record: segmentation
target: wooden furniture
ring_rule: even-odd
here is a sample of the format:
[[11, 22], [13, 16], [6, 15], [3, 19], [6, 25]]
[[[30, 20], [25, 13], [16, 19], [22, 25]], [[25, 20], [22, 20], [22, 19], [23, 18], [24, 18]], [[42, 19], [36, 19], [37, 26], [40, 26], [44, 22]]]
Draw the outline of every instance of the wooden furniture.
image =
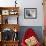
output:
[[[9, 40], [8, 41], [3, 39], [3, 37], [2, 37], [2, 32], [5, 32], [4, 30], [6, 30], [6, 31], [10, 29], [14, 32], [15, 32], [15, 33], [19, 31], [18, 17], [19, 17], [19, 7], [0, 7], [0, 32], [1, 32], [1, 38], [0, 39], [1, 39], [1, 41], [0, 41], [0, 46], [18, 46], [18, 42], [19, 42], [19, 40], [16, 40], [16, 39], [14, 40], [11, 39], [11, 40]], [[9, 18], [9, 17], [13, 17], [13, 18]], [[16, 17], [14, 18], [14, 17]], [[12, 20], [12, 19], [14, 19]], [[16, 18], [16, 19], [15, 18]], [[9, 20], [10, 19], [10, 20]], [[12, 22], [11, 22], [12, 21]], [[14, 23], [13, 23], [14, 22]], [[3, 40], [2, 40], [3, 39]]]
[[18, 41], [5, 41], [4, 43], [3, 41], [3, 46], [18, 46]]
[[43, 4], [44, 16], [44, 43], [45, 45], [43, 46], [46, 46], [46, 0], [43, 0]]
[[43, 0], [43, 5], [44, 17], [44, 26], [46, 26], [46, 0]]
[[44, 43], [45, 45], [43, 46], [46, 46], [46, 0], [43, 0], [43, 4], [44, 16]]
[[44, 26], [44, 46], [46, 46], [46, 26]]
[[8, 17], [10, 16], [14, 17], [12, 16], [16, 17], [17, 15], [17, 23], [18, 25], [18, 21], [19, 11], [19, 7], [0, 7], [0, 12], [1, 24], [6, 24], [7, 23], [8, 25]]

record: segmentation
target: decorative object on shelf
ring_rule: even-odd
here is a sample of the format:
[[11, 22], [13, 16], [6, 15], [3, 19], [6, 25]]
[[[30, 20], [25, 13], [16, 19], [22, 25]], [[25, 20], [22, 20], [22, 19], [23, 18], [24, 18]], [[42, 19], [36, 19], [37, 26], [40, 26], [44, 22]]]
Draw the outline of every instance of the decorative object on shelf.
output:
[[18, 40], [18, 32], [14, 32], [13, 40], [16, 41], [14, 40]]
[[14, 41], [18, 40], [18, 32], [15, 32], [9, 28], [5, 28], [2, 32], [2, 40], [7, 41], [11, 40]]
[[24, 18], [27, 19], [36, 19], [37, 17], [37, 8], [24, 8]]
[[12, 40], [12, 30], [8, 28], [5, 28], [2, 33], [2, 40], [6, 41], [11, 40]]
[[12, 31], [16, 32], [14, 34], [14, 41], [17, 40], [18, 40], [18, 33], [16, 28]]
[[17, 15], [18, 12], [14, 10], [10, 10], [9, 14], [12, 15]]
[[18, 0], [15, 0], [15, 8], [17, 3], [16, 1]]
[[2, 23], [4, 24], [8, 24], [8, 16], [4, 16], [3, 14]]
[[8, 24], [8, 19], [9, 18], [5, 19], [5, 24]]

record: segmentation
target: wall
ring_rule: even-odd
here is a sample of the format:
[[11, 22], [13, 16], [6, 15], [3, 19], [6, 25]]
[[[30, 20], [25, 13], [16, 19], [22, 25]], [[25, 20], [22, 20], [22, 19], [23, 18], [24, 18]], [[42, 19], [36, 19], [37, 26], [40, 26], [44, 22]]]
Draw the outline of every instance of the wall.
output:
[[[19, 22], [20, 26], [43, 26], [43, 9], [42, 11], [43, 7], [42, 4], [42, 0], [17, 0], [18, 5], [20, 8], [19, 12], [20, 10], [19, 15], [20, 15], [19, 18]], [[37, 19], [24, 19], [24, 8], [37, 8]], [[14, 1], [16, 0], [8, 0], [10, 1], [6, 0], [0, 0], [0, 6], [3, 6], [1, 7], [6, 6], [14, 6], [15, 5]]]
[[[20, 2], [22, 8], [19, 9], [21, 9], [20, 14], [20, 18], [19, 17], [20, 22], [20, 25], [25, 26], [43, 26], [43, 12], [42, 8], [43, 8], [42, 4], [42, 0], [23, 0], [25, 1], [21, 0], [21, 1], [18, 0], [18, 2]], [[37, 8], [37, 19], [24, 19], [24, 8]], [[21, 18], [21, 21], [20, 19]]]

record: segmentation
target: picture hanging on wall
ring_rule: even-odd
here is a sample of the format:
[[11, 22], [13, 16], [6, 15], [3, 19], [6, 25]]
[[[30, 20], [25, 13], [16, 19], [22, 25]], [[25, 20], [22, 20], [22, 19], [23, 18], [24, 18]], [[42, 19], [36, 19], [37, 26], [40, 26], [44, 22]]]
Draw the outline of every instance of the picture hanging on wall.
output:
[[27, 19], [36, 19], [37, 17], [37, 8], [24, 8], [24, 18]]

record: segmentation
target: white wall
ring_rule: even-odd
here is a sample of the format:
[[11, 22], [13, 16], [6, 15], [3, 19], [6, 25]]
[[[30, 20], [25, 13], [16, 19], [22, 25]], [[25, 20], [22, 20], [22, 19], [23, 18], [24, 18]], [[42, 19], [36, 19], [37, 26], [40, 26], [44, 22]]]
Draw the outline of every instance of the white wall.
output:
[[14, 6], [15, 3], [13, 2], [16, 0], [0, 0], [0, 5], [1, 7], [5, 7]]
[[[43, 13], [42, 9], [43, 11], [42, 0], [26, 0], [22, 1], [24, 0], [19, 1], [19, 0], [17, 1], [21, 3], [20, 4], [22, 8], [21, 7], [21, 11], [20, 14], [21, 12], [20, 16], [19, 20], [20, 20], [20, 25], [25, 26], [25, 25], [28, 26], [43, 26]], [[37, 19], [24, 19], [24, 8], [37, 8]], [[20, 18], [21, 18], [22, 19], [20, 19]]]
[[[42, 0], [17, 0], [18, 4], [18, 5], [20, 8], [19, 16], [20, 14], [19, 19], [19, 24], [22, 26], [43, 26], [43, 9], [42, 4]], [[24, 8], [37, 8], [37, 19], [24, 19]], [[6, 0], [0, 0], [0, 6], [3, 6], [1, 7], [6, 6], [14, 6], [15, 5], [14, 1], [16, 0], [8, 0], [10, 1]]]

